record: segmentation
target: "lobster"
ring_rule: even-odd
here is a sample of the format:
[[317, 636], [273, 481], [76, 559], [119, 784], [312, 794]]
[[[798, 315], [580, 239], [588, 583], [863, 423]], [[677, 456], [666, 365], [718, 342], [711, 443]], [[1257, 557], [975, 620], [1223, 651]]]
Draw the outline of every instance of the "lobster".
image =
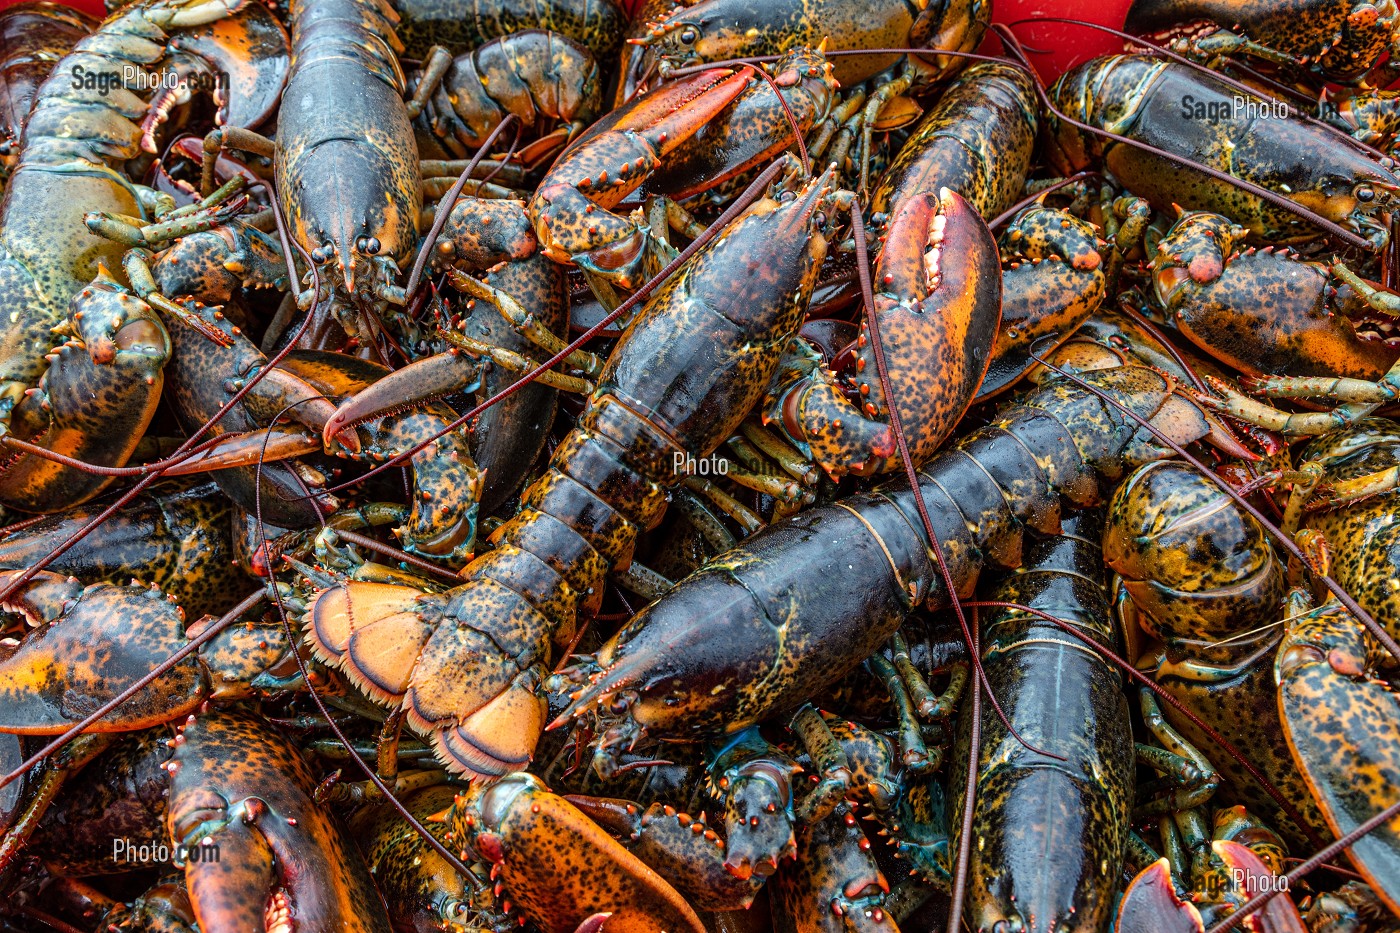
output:
[[1215, 483], [1185, 463], [1166, 461], [1140, 467], [1121, 484], [1110, 504], [1103, 545], [1104, 561], [1114, 573], [1120, 613], [1129, 634], [1141, 629], [1162, 642], [1136, 663], [1193, 713], [1195, 720], [1166, 705], [1163, 712], [1169, 724], [1202, 750], [1212, 748], [1197, 719], [1250, 753], [1250, 761], [1259, 776], [1294, 804], [1305, 825], [1300, 827], [1259, 784], [1259, 778], [1229, 756], [1205, 753], [1214, 769], [1228, 780], [1229, 792], [1293, 841], [1304, 842], [1306, 831], [1325, 831], [1322, 816], [1303, 783], [1278, 719], [1273, 663], [1282, 634], [1270, 624], [1276, 618], [1285, 593], [1285, 571], [1259, 524], [1222, 493]]
[[[1138, 33], [1170, 34], [1174, 27], [1200, 26], [1201, 20], [1214, 25], [1175, 40], [1173, 50], [1213, 63], [1228, 55], [1241, 54], [1276, 65], [1290, 74], [1308, 70], [1327, 81], [1352, 84], [1374, 70], [1386, 53], [1400, 45], [1400, 14], [1387, 7], [1359, 6], [1349, 0], [1313, 0], [1295, 5], [1285, 17], [1278, 8], [1267, 4], [1226, 3], [1215, 0], [1135, 0], [1127, 13], [1125, 28]], [[1385, 86], [1393, 80], [1394, 63], [1382, 67], [1376, 86]]]
[[[952, 597], [931, 558], [906, 483], [892, 480], [868, 494], [809, 510], [753, 535], [642, 611], [595, 654], [566, 671], [579, 686], [569, 709], [555, 723], [586, 715], [599, 738], [594, 765], [606, 771], [611, 756], [646, 739], [689, 738], [732, 731], [793, 706], [838, 679], [890, 638], [907, 613], [920, 603], [938, 607]], [[1061, 496], [1080, 508], [1105, 501], [1105, 489], [1133, 465], [1170, 455], [1089, 390], [1049, 378], [1036, 392], [1004, 409], [994, 424], [971, 433], [920, 469], [920, 485], [956, 594], [967, 597], [986, 563], [1013, 568], [1021, 563], [1026, 527], [1048, 534], [1060, 530]], [[1086, 348], [1103, 368], [1080, 377], [1181, 441], [1220, 435], [1207, 412], [1177, 392], [1175, 380], [1130, 361], [1126, 354], [1094, 344]], [[857, 589], [845, 585], [852, 577], [868, 582]]]
[[457, 55], [525, 30], [547, 30], [587, 47], [596, 61], [609, 60], [621, 46], [628, 16], [615, 0], [552, 0], [541, 2], [517, 0], [488, 7], [454, 0], [401, 0], [395, 5], [402, 18], [401, 33], [407, 56], [426, 59], [432, 46], [439, 45]]
[[46, 0], [36, 0], [7, 7], [0, 16], [0, 103], [0, 148], [11, 154], [15, 151], [39, 86], [50, 74], [54, 65], [81, 39], [97, 28], [98, 22], [81, 11]]
[[[152, 414], [160, 389], [160, 369], [169, 350], [160, 321], [100, 280], [85, 293], [83, 289], [107, 268], [118, 268], [116, 245], [78, 229], [90, 209], [146, 217], [150, 200], [114, 168], [137, 154], [142, 130], [127, 114], [145, 114], [148, 103], [129, 90], [74, 81], [74, 68], [93, 75], [120, 74], [123, 67], [147, 68], [167, 58], [169, 35], [231, 16], [243, 4], [186, 0], [144, 0], [107, 21], [95, 34], [81, 40], [37, 92], [16, 167], [0, 205], [0, 294], [14, 311], [0, 326], [5, 353], [0, 371], [0, 430], [102, 465], [121, 465], [131, 453]], [[95, 496], [111, 479], [62, 467], [33, 455], [11, 451], [0, 471], [0, 502], [15, 508], [43, 511], [57, 504], [72, 505]], [[273, 80], [262, 88], [263, 96], [229, 101], [228, 122], [250, 125], [274, 106], [280, 82]], [[54, 328], [65, 324], [74, 298], [90, 304], [87, 324], [78, 323], [68, 332], [84, 335], [54, 351]], [[238, 50], [214, 44], [209, 52], [234, 58]], [[74, 229], [55, 245], [52, 232]]]
[[[283, 677], [293, 653], [279, 625], [255, 618], [243, 619], [204, 638], [197, 655], [183, 656], [173, 665], [166, 662], [208, 631], [209, 615], [186, 629], [183, 611], [156, 588], [137, 584], [118, 586], [102, 582], [85, 586], [75, 579], [40, 571], [9, 595], [6, 608], [21, 614], [33, 629], [0, 664], [0, 694], [4, 699], [0, 731], [22, 735], [59, 735], [144, 677], [157, 674], [114, 710], [85, 728], [90, 733], [122, 733], [166, 723], [194, 711], [211, 698], [235, 700], [288, 689], [299, 684], [299, 676]], [[6, 571], [2, 578], [8, 585], [18, 572]]]
[[[526, 765], [545, 722], [537, 688], [552, 642], [568, 643], [580, 618], [597, 611], [607, 569], [628, 563], [636, 534], [661, 519], [667, 487], [681, 482], [671, 457], [706, 456], [725, 440], [761, 395], [777, 363], [777, 354], [797, 325], [827, 245], [823, 228], [838, 199], [830, 171], [799, 186], [800, 169], [789, 163], [787, 177], [768, 197], [755, 202], [650, 298], [615, 349], [578, 426], [553, 454], [547, 474], [525, 491], [522, 513], [493, 534], [495, 549], [466, 567], [464, 585], [437, 597], [405, 587], [349, 583], [320, 592], [310, 608], [310, 639], [316, 654], [342, 669], [376, 701], [404, 709], [411, 727], [429, 737], [441, 759], [457, 772], [497, 776]], [[751, 270], [738, 284], [734, 268]]]
[[[519, 116], [523, 129], [534, 132], [538, 137], [519, 152], [520, 159], [528, 168], [547, 163], [552, 156], [598, 117], [602, 102], [601, 79], [595, 59], [586, 47], [564, 36], [544, 30], [522, 30], [492, 41], [454, 58], [414, 124], [426, 129], [456, 159], [481, 146], [509, 112]], [[550, 121], [560, 125], [548, 133]]]
[[[1132, 737], [1121, 674], [1107, 660], [1035, 614], [1013, 607], [992, 608], [981, 620], [982, 665], [994, 695], [1006, 697], [1007, 728], [989, 707], [982, 707], [980, 752], [977, 756], [976, 797], [982, 804], [973, 816], [968, 923], [977, 929], [1014, 928], [1018, 922], [1029, 929], [1098, 931], [1110, 917], [1127, 835], [1134, 788]], [[1108, 595], [1102, 580], [1101, 514], [1083, 510], [1062, 520], [1062, 533], [1033, 542], [1018, 571], [990, 590], [990, 600], [1026, 606], [1087, 630], [1097, 642], [1116, 648]], [[957, 759], [972, 762], [970, 709], [965, 708], [959, 722]], [[949, 805], [953, 813], [961, 813], [968, 782], [953, 775]]]
[[[1182, 64], [1142, 55], [1113, 55], [1093, 59], [1063, 74], [1048, 92], [1060, 111], [1083, 124], [1132, 139], [1274, 191], [1319, 216], [1365, 236], [1378, 249], [1389, 236], [1378, 215], [1394, 207], [1400, 179], [1375, 156], [1316, 125], [1281, 119], [1260, 120], [1257, 114], [1271, 105]], [[1052, 114], [1046, 125], [1046, 157], [1056, 170], [1066, 175], [1100, 163], [1134, 193], [1162, 211], [1180, 207], [1227, 214], [1265, 243], [1291, 243], [1316, 238], [1318, 230], [1291, 210], [1192, 168], [1114, 139], [1103, 140]], [[1242, 100], [1244, 113], [1236, 117], [1235, 100]]]

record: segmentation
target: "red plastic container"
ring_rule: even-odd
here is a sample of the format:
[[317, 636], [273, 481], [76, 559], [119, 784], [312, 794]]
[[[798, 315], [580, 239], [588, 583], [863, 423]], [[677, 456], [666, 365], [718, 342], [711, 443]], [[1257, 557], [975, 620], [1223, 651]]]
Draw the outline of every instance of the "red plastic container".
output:
[[[1120, 50], [1123, 44], [1110, 36], [1083, 27], [1047, 23], [1017, 26], [1016, 31], [1026, 46], [1047, 51], [1032, 56], [1033, 62], [1047, 83], [1070, 67], [1091, 57]], [[1121, 28], [1130, 0], [1110, 0], [1104, 3], [1086, 3], [1081, 0], [994, 0], [994, 21], [1007, 24], [1023, 19], [1048, 16], [1076, 18]], [[71, 0], [70, 5], [99, 17], [104, 15], [103, 0]], [[999, 43], [989, 39], [982, 51], [994, 54], [1000, 51]], [[1, 10], [21, 0], [0, 0]], [[624, 0], [624, 5], [634, 8], [640, 4], [640, 0]]]

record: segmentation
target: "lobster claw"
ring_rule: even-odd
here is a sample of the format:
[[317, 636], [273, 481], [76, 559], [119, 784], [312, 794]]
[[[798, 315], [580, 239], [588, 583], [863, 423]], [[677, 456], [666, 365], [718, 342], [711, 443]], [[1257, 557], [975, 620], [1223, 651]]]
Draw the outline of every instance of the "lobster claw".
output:
[[[1275, 665], [1280, 717], [1293, 758], [1334, 833], [1340, 838], [1396, 803], [1400, 772], [1400, 700], [1385, 683], [1368, 675], [1368, 632], [1334, 600], [1293, 622], [1279, 647]], [[1400, 820], [1392, 819], [1354, 842], [1347, 851], [1352, 862], [1392, 911], [1400, 912], [1394, 892], [1400, 889]]]
[[361, 856], [329, 814], [313, 802], [314, 776], [294, 745], [278, 734], [271, 724], [246, 713], [223, 711], [188, 720], [171, 763], [167, 828], [179, 850], [199, 927], [205, 933], [246, 933], [251, 930], [285, 933], [295, 930], [376, 933], [390, 929], [387, 914]]
[[580, 930], [619, 933], [702, 933], [705, 929], [697, 915], [671, 885], [565, 799], [549, 791], [539, 779], [528, 773], [516, 773], [460, 799], [453, 811], [454, 829], [460, 838], [470, 838], [479, 854], [492, 863], [492, 877], [500, 880], [506, 895], [526, 917], [548, 933], [576, 933]]
[[[907, 201], [892, 220], [874, 275], [882, 288], [853, 348], [854, 368], [840, 375], [824, 365], [775, 392], [767, 413], [829, 473], [867, 475], [895, 470], [901, 461], [869, 331], [872, 321], [879, 334], [906, 441], [916, 463], [929, 457], [965, 412], [985, 374], [1001, 316], [1001, 275], [996, 244], [981, 215], [958, 194], [944, 187], [936, 198], [926, 194]], [[844, 382], [853, 387], [857, 402], [850, 401]]]
[[750, 65], [735, 69], [709, 69], [646, 94], [603, 119], [566, 149], [528, 204], [538, 239], [545, 254], [561, 263], [573, 262], [591, 271], [629, 281], [646, 252], [646, 233], [627, 219], [608, 212], [660, 165], [661, 159], [713, 119], [745, 89], [754, 70]]
[[[1283, 883], [1256, 854], [1246, 846], [1230, 840], [1214, 840], [1212, 844], [1213, 853], [1222, 861], [1229, 876], [1240, 891], [1240, 897], [1252, 897], [1257, 894], [1272, 890]], [[1253, 926], [1262, 933], [1308, 933], [1308, 929], [1290, 897], [1283, 895], [1273, 898], [1262, 906], [1254, 917]]]
[[[29, 618], [49, 621], [26, 636], [16, 651], [0, 663], [0, 730], [14, 734], [58, 735], [146, 675], [186, 644], [182, 612], [157, 589], [100, 583], [85, 588], [58, 575], [41, 571], [9, 597], [5, 608], [22, 610]], [[199, 662], [193, 657], [183, 659], [87, 730], [93, 732], [118, 732], [142, 729], [168, 722], [195, 709], [205, 698], [205, 682]], [[14, 573], [4, 573], [0, 581], [7, 581]]]
[[1175, 890], [1167, 859], [1163, 858], [1150, 865], [1134, 878], [1125, 891], [1113, 933], [1204, 933], [1204, 920], [1194, 905], [1178, 896]]

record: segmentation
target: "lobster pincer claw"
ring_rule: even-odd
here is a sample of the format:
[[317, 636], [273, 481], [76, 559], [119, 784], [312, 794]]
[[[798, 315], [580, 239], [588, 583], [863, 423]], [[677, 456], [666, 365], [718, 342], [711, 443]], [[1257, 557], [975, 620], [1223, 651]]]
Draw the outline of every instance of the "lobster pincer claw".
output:
[[969, 406], [986, 371], [1001, 315], [1002, 283], [996, 244], [983, 219], [961, 196], [944, 187], [936, 198], [925, 194], [907, 201], [892, 220], [874, 275], [881, 289], [854, 345], [829, 365], [816, 366], [800, 378], [782, 377], [770, 395], [765, 418], [779, 423], [792, 440], [832, 475], [868, 475], [897, 469], [900, 458], [869, 327], [877, 327], [904, 435], [916, 464], [931, 455]]
[[[1382, 650], [1360, 623], [1334, 600], [1293, 619], [1278, 650], [1275, 666], [1280, 716], [1293, 757], [1330, 827], [1341, 838], [1397, 802], [1400, 783], [1400, 700], [1390, 687], [1373, 675], [1373, 663]], [[1395, 892], [1400, 891], [1400, 820], [1393, 819], [1360, 838], [1347, 851], [1352, 862], [1394, 913], [1400, 911]]]
[[1184, 900], [1176, 891], [1167, 859], [1163, 858], [1150, 865], [1136, 876], [1128, 886], [1121, 901], [1114, 933], [1204, 933], [1205, 925], [1199, 910], [1188, 900]]
[[[96, 278], [73, 298], [69, 320], [62, 329], [70, 336], [47, 354], [48, 366], [38, 385], [16, 407], [11, 421], [12, 437], [100, 466], [125, 466], [154, 414], [163, 386], [162, 369], [171, 352], [171, 342], [163, 325], [150, 306], [121, 286], [101, 265]], [[45, 511], [82, 503], [101, 492], [113, 477], [75, 469], [32, 454], [7, 451], [9, 461], [0, 466], [0, 503], [24, 511]]]
[[703, 813], [697, 818], [656, 802], [645, 809], [628, 800], [567, 795], [565, 799], [622, 840], [625, 846], [670, 883], [698, 909], [716, 911], [749, 908], [766, 878], [751, 874], [741, 877], [728, 871], [725, 859], [725, 843], [716, 832], [705, 825]]
[[[1031, 352], [1036, 346], [1043, 355], [1070, 338], [1082, 322], [1100, 306], [1107, 289], [1102, 243], [1092, 225], [1066, 212], [1035, 204], [1016, 215], [1001, 238], [1003, 295], [1002, 316], [987, 373], [976, 394], [979, 401], [1008, 388], [1035, 365]], [[1049, 345], [1036, 343], [1052, 334], [1058, 337]]]
[[[55, 574], [41, 572], [9, 596], [4, 608], [22, 613], [39, 625], [0, 666], [0, 730], [14, 734], [49, 735], [62, 733], [148, 673], [185, 645], [183, 613], [156, 588], [99, 583], [86, 587]], [[199, 660], [189, 656], [88, 728], [89, 732], [120, 732], [149, 728], [189, 713], [205, 699], [205, 680]], [[0, 574], [0, 583], [7, 582], [15, 573]]]
[[[200, 929], [206, 933], [343, 931], [347, 933], [388, 933], [391, 925], [362, 857], [327, 810], [312, 802], [316, 779], [294, 745], [278, 734], [270, 723], [243, 712], [223, 711], [190, 718], [176, 744], [176, 752], [169, 765], [170, 789], [167, 824], [171, 839], [184, 855], [185, 877]], [[203, 852], [217, 852], [217, 857], [202, 857]]]
[[547, 933], [573, 933], [583, 927], [604, 933], [703, 933], [705, 928], [693, 910], [671, 885], [568, 801], [550, 791], [534, 775], [517, 772], [487, 787], [474, 787], [456, 802], [450, 816], [457, 839], [469, 840], [478, 854], [492, 864], [491, 872], [512, 904]]
[[527, 205], [542, 249], [550, 258], [563, 263], [574, 263], [631, 287], [646, 253], [647, 233], [629, 220], [609, 212], [661, 165], [661, 159], [712, 120], [746, 88], [754, 68], [747, 66], [737, 69], [711, 68], [643, 95], [598, 122], [564, 151]]
[[795, 919], [795, 928], [823, 933], [898, 933], [898, 927], [893, 917], [883, 907], [890, 886], [874, 861], [868, 840], [848, 804], [840, 804], [832, 814], [813, 824], [803, 826], [798, 832], [797, 861], [785, 863], [775, 878], [773, 893], [776, 909]]

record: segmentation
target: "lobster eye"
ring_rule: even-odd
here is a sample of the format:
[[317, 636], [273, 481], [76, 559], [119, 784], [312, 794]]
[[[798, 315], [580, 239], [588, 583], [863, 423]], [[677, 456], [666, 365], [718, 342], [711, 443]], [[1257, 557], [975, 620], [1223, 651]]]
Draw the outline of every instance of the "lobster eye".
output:
[[1355, 190], [1354, 195], [1357, 200], [1363, 203], [1369, 203], [1375, 199], [1375, 193], [1373, 189], [1367, 186], [1361, 186]]
[[692, 27], [688, 27], [681, 31], [679, 38], [682, 44], [689, 46], [695, 44], [699, 38], [699, 34], [697, 30]]

